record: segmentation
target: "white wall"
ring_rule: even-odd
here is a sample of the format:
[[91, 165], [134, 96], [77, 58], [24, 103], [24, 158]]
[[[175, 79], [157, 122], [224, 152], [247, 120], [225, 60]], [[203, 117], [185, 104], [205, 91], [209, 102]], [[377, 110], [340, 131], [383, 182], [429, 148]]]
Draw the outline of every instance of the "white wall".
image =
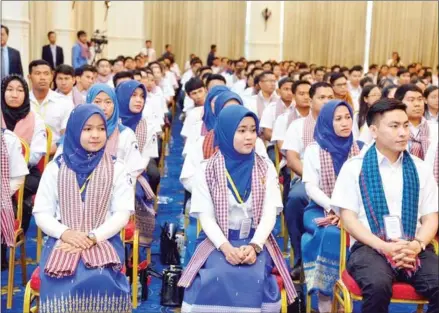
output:
[[[264, 60], [273, 59], [280, 60], [282, 56], [283, 26], [283, 5], [282, 1], [248, 1], [247, 4], [246, 36], [245, 49], [246, 58], [254, 60], [257, 59]], [[265, 23], [261, 12], [267, 7], [271, 12], [271, 16], [267, 23], [267, 27], [265, 30]]]
[[120, 54], [125, 55], [130, 55], [134, 57], [144, 46], [144, 21], [143, 17], [144, 11], [144, 1], [112, 1], [108, 16], [108, 20], [107, 27], [108, 31], [107, 34], [109, 41], [107, 52], [108, 57], [113, 58]]

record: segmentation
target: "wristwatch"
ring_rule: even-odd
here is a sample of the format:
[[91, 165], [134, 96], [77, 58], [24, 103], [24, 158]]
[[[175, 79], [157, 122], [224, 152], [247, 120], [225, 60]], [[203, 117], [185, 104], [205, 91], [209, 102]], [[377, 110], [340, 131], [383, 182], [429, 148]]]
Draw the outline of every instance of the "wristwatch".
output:
[[417, 238], [414, 238], [414, 241], [416, 241], [420, 244], [422, 252], [423, 251], [425, 251], [426, 247], [426, 246], [423, 242], [423, 241]]
[[95, 233], [91, 231], [90, 231], [87, 236], [93, 243], [95, 245], [97, 243], [97, 239]]
[[260, 246], [254, 243], [250, 243], [249, 245], [253, 247], [257, 255], [258, 254], [262, 251], [262, 250]]

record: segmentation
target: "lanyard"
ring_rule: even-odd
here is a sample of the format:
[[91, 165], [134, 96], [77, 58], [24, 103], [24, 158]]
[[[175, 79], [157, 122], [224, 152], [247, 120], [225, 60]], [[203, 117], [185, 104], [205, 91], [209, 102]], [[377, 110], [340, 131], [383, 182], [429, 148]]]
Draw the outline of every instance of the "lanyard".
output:
[[80, 194], [82, 194], [85, 189], [88, 182], [91, 178], [92, 174], [90, 174], [87, 178], [83, 185], [82, 186], [79, 191], [80, 191]]
[[244, 202], [241, 197], [230, 175], [227, 170], [225, 170], [226, 174], [226, 176], [231, 186], [233, 191], [235, 194], [236, 198], [240, 204], [243, 204]]

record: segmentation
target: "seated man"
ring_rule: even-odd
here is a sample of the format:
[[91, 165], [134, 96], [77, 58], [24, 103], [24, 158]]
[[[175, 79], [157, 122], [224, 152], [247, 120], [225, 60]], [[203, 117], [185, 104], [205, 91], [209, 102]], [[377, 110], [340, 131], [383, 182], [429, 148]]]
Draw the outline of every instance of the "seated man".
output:
[[361, 154], [348, 160], [341, 169], [332, 196], [331, 204], [334, 209], [339, 210], [343, 226], [352, 236], [350, 254], [346, 268], [361, 288], [363, 297], [362, 313], [389, 313], [389, 306], [392, 295], [392, 285], [394, 281], [404, 282], [412, 285], [419, 294], [430, 301], [427, 313], [439, 312], [438, 258], [430, 244], [438, 229], [438, 189], [431, 168], [417, 157], [410, 155], [406, 149], [409, 138], [409, 120], [405, 111], [406, 107], [401, 101], [390, 99], [381, 99], [368, 111], [367, 122], [376, 143], [368, 149], [363, 149]]

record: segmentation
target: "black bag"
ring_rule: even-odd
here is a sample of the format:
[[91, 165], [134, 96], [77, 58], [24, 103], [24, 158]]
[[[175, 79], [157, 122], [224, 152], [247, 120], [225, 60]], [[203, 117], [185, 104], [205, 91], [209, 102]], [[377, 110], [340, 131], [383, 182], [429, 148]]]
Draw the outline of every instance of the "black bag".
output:
[[152, 268], [150, 264], [145, 268], [140, 270], [139, 272], [140, 284], [139, 288], [141, 288], [141, 294], [140, 299], [142, 302], [148, 300], [149, 288], [149, 278], [150, 276], [162, 279], [162, 274], [158, 273], [153, 269]]
[[174, 307], [178, 307], [182, 305], [184, 292], [184, 287], [178, 287], [177, 284], [182, 274], [182, 269], [179, 267], [171, 265], [170, 268], [163, 270], [162, 283], [160, 304], [163, 306]]
[[178, 250], [176, 238], [176, 234], [177, 228], [175, 224], [171, 223], [165, 223], [165, 225], [161, 227], [162, 229], [160, 239], [160, 260], [163, 265], [180, 265], [180, 256]]
[[306, 311], [306, 297], [303, 288], [303, 284], [298, 283], [300, 284], [294, 284], [297, 293], [297, 297], [294, 302], [288, 306], [287, 311], [289, 313], [305, 313]]

